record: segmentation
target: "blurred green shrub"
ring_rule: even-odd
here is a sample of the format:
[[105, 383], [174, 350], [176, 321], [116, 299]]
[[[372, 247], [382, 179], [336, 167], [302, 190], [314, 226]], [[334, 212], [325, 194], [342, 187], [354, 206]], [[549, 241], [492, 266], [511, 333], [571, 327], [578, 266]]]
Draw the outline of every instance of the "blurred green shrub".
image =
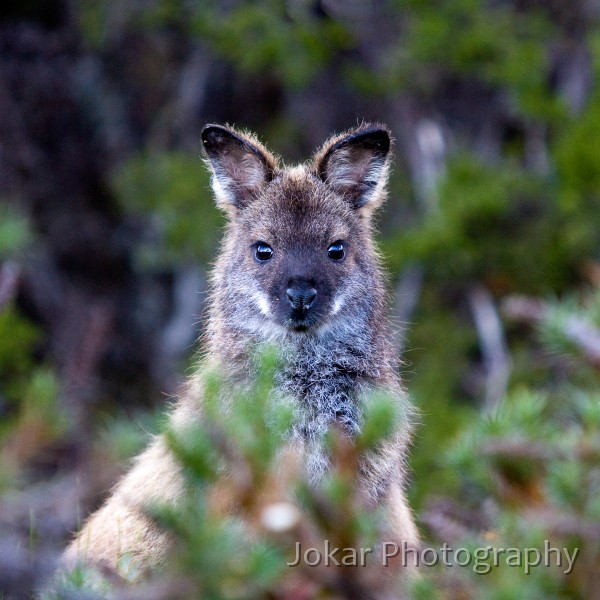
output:
[[[223, 411], [219, 403], [223, 385], [217, 374], [206, 374], [206, 419], [182, 430], [167, 429], [168, 442], [184, 467], [190, 492], [180, 508], [154, 507], [154, 518], [176, 538], [176, 557], [157, 575], [162, 585], [159, 597], [234, 599], [272, 597], [287, 598], [310, 588], [312, 597], [339, 598], [376, 595], [385, 578], [376, 561], [363, 568], [329, 572], [327, 568], [286, 568], [298, 540], [308, 548], [327, 538], [333, 546], [372, 546], [380, 533], [382, 515], [368, 507], [356, 491], [354, 471], [362, 452], [372, 451], [388, 432], [388, 425], [399, 417], [386, 397], [368, 399], [363, 435], [351, 446], [332, 430], [327, 440], [334, 469], [316, 489], [302, 480], [299, 455], [285, 455], [285, 436], [293, 417], [289, 404], [271, 393], [277, 356], [268, 352], [261, 361], [259, 381], [245, 393], [234, 393], [235, 411]], [[422, 567], [422, 578], [410, 586], [410, 598], [517, 600], [527, 598], [551, 600], [594, 597], [597, 582], [587, 574], [600, 561], [600, 382], [596, 373], [595, 386], [582, 390], [568, 384], [517, 388], [505, 398], [494, 414], [470, 418], [446, 449], [439, 449], [441, 466], [458, 482], [453, 493], [438, 508], [434, 497], [448, 490], [443, 480], [430, 488], [430, 502], [423, 515], [429, 532], [423, 545], [433, 548], [467, 548], [473, 559], [461, 567], [451, 553], [448, 566]], [[567, 574], [567, 558], [556, 567], [556, 555], [549, 555], [554, 566], [533, 565], [527, 573], [523, 563], [494, 562], [493, 548], [544, 551], [545, 544], [568, 551], [574, 568]], [[106, 584], [78, 571], [63, 581], [63, 591], [50, 598], [66, 598], [64, 590], [76, 588], [103, 590]], [[580, 318], [581, 305], [557, 305], [544, 314], [537, 327], [541, 333], [554, 322], [556, 309]], [[572, 370], [588, 369], [587, 357], [571, 348]], [[600, 291], [588, 305], [598, 309]], [[560, 358], [553, 343], [546, 351]], [[119, 597], [118, 588], [107, 594]]]
[[598, 582], [587, 575], [600, 561], [600, 514], [598, 496], [600, 480], [600, 376], [596, 365], [584, 389], [572, 383], [582, 371], [590, 374], [589, 348], [584, 344], [574, 344], [568, 322], [574, 320], [588, 319], [588, 333], [600, 343], [600, 332], [597, 310], [600, 294], [598, 289], [583, 305], [572, 300], [551, 304], [541, 312], [536, 327], [546, 352], [553, 361], [565, 361], [567, 353], [570, 377], [553, 384], [547, 376], [545, 386], [538, 389], [524, 386], [516, 389], [506, 397], [494, 414], [472, 418], [455, 437], [443, 460], [443, 468], [454, 475], [458, 486], [452, 501], [457, 509], [453, 516], [435, 507], [426, 519], [433, 527], [433, 539], [441, 544], [444, 540], [456, 547], [467, 545], [542, 549], [546, 539], [553, 547], [579, 549], [573, 572], [565, 575], [565, 568], [535, 568], [528, 574], [521, 568], [500, 565], [485, 575], [478, 575], [471, 569], [447, 569], [444, 573], [430, 574], [430, 585], [454, 598], [446, 586], [456, 586], [454, 579], [458, 572], [461, 587], [472, 597], [488, 599], [548, 598], [590, 598], [596, 595]]
[[40, 363], [37, 354], [43, 335], [40, 329], [21, 313], [13, 299], [18, 281], [18, 271], [17, 260], [33, 241], [33, 236], [28, 219], [7, 204], [0, 207], [0, 275], [7, 279], [3, 282], [5, 289], [12, 285], [8, 280], [14, 277], [14, 290], [4, 289], [7, 295], [0, 307], [0, 490], [13, 484], [30, 461], [49, 444], [59, 439], [66, 429], [66, 420], [58, 408], [57, 403], [59, 385], [54, 371], [50, 365]]
[[29, 223], [27, 219], [8, 203], [4, 204], [0, 202], [0, 261], [8, 258], [12, 256], [17, 252], [25, 248], [32, 241], [32, 235]]
[[[411, 489], [418, 508], [433, 494], [454, 496], [475, 512], [489, 499], [495, 512], [487, 533], [500, 543], [535, 544], [539, 533], [523, 515], [525, 507], [541, 504], [555, 513], [558, 507], [578, 521], [597, 518], [597, 506], [591, 498], [598, 480], [597, 467], [572, 456], [577, 435], [588, 441], [597, 434], [598, 374], [571, 336], [565, 336], [565, 324], [576, 318], [598, 325], [593, 301], [582, 306], [574, 293], [582, 284], [584, 267], [600, 257], [599, 201], [600, 104], [595, 80], [582, 107], [568, 107], [563, 92], [553, 84], [552, 55], [576, 44], [586, 44], [596, 79], [600, 71], [600, 38], [593, 18], [573, 37], [571, 17], [580, 11], [580, 3], [488, 2], [481, 0], [393, 0], [382, 4], [402, 35], [374, 37], [367, 50], [346, 27], [314, 9], [316, 4], [278, 0], [188, 3], [168, 0], [144, 4], [118, 4], [119, 10], [111, 11], [111, 2], [81, 2], [85, 38], [95, 47], [103, 47], [115, 23], [176, 31], [205, 42], [239, 74], [261, 74], [273, 79], [285, 94], [307, 84], [330, 64], [367, 98], [382, 97], [393, 103], [398, 93], [410, 95], [451, 130], [451, 154], [438, 191], [438, 209], [426, 215], [411, 214], [407, 230], [390, 234], [382, 243], [394, 273], [417, 260], [425, 270], [425, 283], [410, 333], [405, 376], [423, 414], [414, 454], [415, 484]], [[139, 246], [138, 258], [145, 267], [210, 257], [220, 221], [208, 193], [208, 179], [195, 157], [165, 151], [139, 155], [122, 166], [113, 177], [116, 195], [126, 210], [153, 218], [157, 235]], [[514, 291], [542, 296], [567, 293], [576, 299], [553, 304], [540, 326], [544, 351], [529, 333], [510, 325], [507, 335], [514, 366], [508, 398], [498, 416], [480, 419], [472, 384], [473, 366], [481, 362], [481, 349], [465, 300], [469, 285], [482, 282], [499, 298]], [[500, 570], [488, 576], [463, 577], [468, 597], [484, 598], [594, 597], [580, 575], [567, 579], [543, 572], [527, 578]], [[477, 90], [492, 103], [502, 137], [508, 124], [516, 129], [515, 139], [500, 139], [493, 160], [476, 155], [470, 129], [484, 130], [490, 111], [455, 124], [443, 108], [455, 86]], [[525, 145], [531, 127], [541, 133], [546, 168], [534, 172]], [[515, 434], [525, 450], [520, 458], [490, 451], [489, 445]], [[202, 437], [193, 453], [207, 478], [212, 472], [213, 447]], [[280, 146], [295, 146], [293, 115], [273, 116], [289, 140]], [[425, 578], [415, 597], [430, 598], [442, 593], [436, 579]], [[252, 431], [253, 413], [249, 410], [248, 423], [234, 426], [242, 439], [265, 433], [261, 428]], [[597, 567], [597, 546], [587, 541], [590, 570]], [[211, 533], [185, 533], [186, 524], [173, 517], [183, 539]], [[543, 461], [531, 449], [554, 448]], [[457, 435], [449, 459], [443, 451]], [[478, 111], [481, 96], [465, 109]], [[481, 532], [473, 532], [467, 541], [481, 541]]]
[[143, 216], [149, 216], [154, 226], [154, 235], [142, 241], [137, 250], [137, 257], [141, 265], [147, 267], [157, 267], [195, 260], [205, 264], [212, 258], [220, 236], [220, 228], [223, 222], [220, 213], [216, 208], [210, 190], [209, 174], [198, 156], [193, 156], [180, 152], [143, 152], [124, 162], [114, 173], [112, 179], [113, 188], [118, 201], [129, 212]]
[[[248, 391], [231, 390], [236, 410], [222, 410], [223, 383], [217, 373], [205, 373], [204, 418], [179, 429], [167, 427], [165, 434], [171, 448], [184, 468], [188, 484], [187, 495], [178, 506], [156, 506], [151, 508], [154, 519], [173, 534], [175, 554], [149, 585], [154, 588], [160, 582], [160, 597], [230, 600], [245, 598], [284, 597], [309, 589], [318, 597], [337, 598], [349, 588], [367, 598], [374, 587], [383, 586], [386, 580], [374, 559], [373, 568], [286, 566], [296, 556], [295, 543], [300, 540], [305, 547], [322, 547], [326, 538], [333, 547], [365, 547], [374, 545], [384, 525], [384, 515], [370, 505], [357, 488], [355, 474], [362, 454], [376, 451], [400, 415], [391, 399], [378, 394], [366, 401], [364, 432], [354, 445], [333, 429], [324, 440], [332, 460], [333, 469], [317, 487], [308, 484], [303, 477], [303, 458], [286, 440], [293, 418], [292, 404], [273, 392], [274, 377], [279, 360], [269, 348], [261, 356], [257, 365], [258, 379]], [[103, 597], [119, 597], [119, 586], [113, 588], [95, 569], [83, 568], [59, 577], [46, 599], [66, 598], [76, 590]], [[123, 567], [127, 578], [136, 579], [135, 557], [123, 556]], [[140, 591], [143, 596], [147, 591], [142, 581]]]
[[[439, 285], [448, 284], [457, 287], [477, 281], [484, 281], [496, 294], [518, 291], [529, 293], [545, 293], [562, 290], [570, 285], [591, 249], [594, 237], [565, 235], [565, 218], [555, 194], [547, 182], [507, 160], [498, 165], [488, 166], [467, 154], [452, 159], [439, 188], [439, 205], [418, 225], [400, 233], [385, 242], [385, 247], [395, 270], [400, 270], [406, 261], [420, 260], [426, 267], [428, 276]], [[590, 223], [590, 211], [581, 211], [570, 219], [587, 228]]]
[[229, 59], [242, 71], [273, 75], [287, 87], [293, 88], [305, 85], [329, 63], [339, 49], [350, 47], [351, 38], [346, 29], [339, 23], [323, 15], [317, 16], [308, 3], [290, 3], [279, 0], [269, 0], [259, 3], [245, 0], [227, 8], [222, 3], [206, 1], [196, 3], [190, 23], [190, 32], [205, 40], [221, 55]]

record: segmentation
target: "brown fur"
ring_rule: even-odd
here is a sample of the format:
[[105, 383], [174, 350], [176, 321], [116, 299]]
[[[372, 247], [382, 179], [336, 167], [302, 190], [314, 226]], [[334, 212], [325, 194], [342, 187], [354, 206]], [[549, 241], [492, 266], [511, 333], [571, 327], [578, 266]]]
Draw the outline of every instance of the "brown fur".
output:
[[[384, 280], [372, 238], [371, 213], [383, 203], [389, 165], [389, 134], [383, 126], [366, 124], [328, 140], [308, 164], [286, 168], [253, 137], [229, 128], [207, 125], [202, 134], [217, 204], [230, 215], [212, 279], [210, 310], [206, 338], [204, 364], [193, 377], [170, 417], [175, 428], [184, 427], [201, 418], [202, 375], [204, 366], [215, 365], [231, 385], [241, 389], [252, 380], [253, 353], [258, 341], [276, 344], [283, 361], [276, 385], [282, 396], [294, 398], [296, 417], [290, 440], [304, 452], [308, 477], [316, 483], [328, 467], [328, 459], [320, 443], [322, 435], [334, 421], [351, 436], [360, 431], [362, 408], [372, 390], [384, 389], [396, 398], [402, 415], [397, 431], [381, 452], [364, 461], [357, 476], [368, 498], [388, 506], [390, 540], [405, 540], [413, 547], [419, 540], [404, 493], [404, 465], [410, 433], [410, 408], [397, 375], [397, 360], [388, 329]], [[90, 518], [65, 554], [69, 564], [79, 560], [116, 566], [123, 553], [132, 554], [143, 568], [163, 562], [171, 540], [146, 517], [146, 507], [155, 502], [177, 503], [184, 492], [181, 471], [160, 437], [136, 461], [132, 469], [117, 486], [106, 504]], [[290, 291], [310, 289], [317, 295], [310, 307], [291, 305]], [[272, 260], [260, 261], [255, 253], [259, 241], [272, 247]], [[342, 240], [345, 254], [342, 260], [332, 260], [328, 247]], [[222, 397], [222, 410], [236, 410], [230, 399]]]

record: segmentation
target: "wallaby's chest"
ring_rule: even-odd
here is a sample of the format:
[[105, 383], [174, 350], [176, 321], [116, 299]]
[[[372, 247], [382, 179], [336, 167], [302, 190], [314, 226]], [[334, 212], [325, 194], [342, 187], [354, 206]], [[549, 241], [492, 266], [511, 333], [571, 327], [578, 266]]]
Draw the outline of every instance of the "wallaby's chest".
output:
[[361, 413], [359, 396], [371, 378], [362, 360], [355, 356], [329, 352], [323, 353], [313, 349], [312, 352], [291, 353], [283, 363], [276, 379], [277, 386], [281, 393], [293, 399], [297, 409], [297, 418], [296, 431], [306, 438], [311, 438], [325, 431], [332, 422], [337, 422], [351, 434], [356, 434], [360, 427]]

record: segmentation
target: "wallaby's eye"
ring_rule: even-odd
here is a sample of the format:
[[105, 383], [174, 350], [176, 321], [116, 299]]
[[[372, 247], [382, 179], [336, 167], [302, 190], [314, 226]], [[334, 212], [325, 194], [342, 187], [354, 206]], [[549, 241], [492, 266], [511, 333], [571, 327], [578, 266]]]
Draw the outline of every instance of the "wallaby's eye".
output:
[[341, 241], [337, 241], [329, 246], [328, 250], [328, 254], [329, 258], [333, 260], [338, 261], [342, 260], [345, 256], [345, 251], [343, 243]]
[[262, 262], [267, 261], [271, 259], [273, 255], [273, 250], [271, 246], [263, 242], [256, 242], [254, 253], [257, 260]]

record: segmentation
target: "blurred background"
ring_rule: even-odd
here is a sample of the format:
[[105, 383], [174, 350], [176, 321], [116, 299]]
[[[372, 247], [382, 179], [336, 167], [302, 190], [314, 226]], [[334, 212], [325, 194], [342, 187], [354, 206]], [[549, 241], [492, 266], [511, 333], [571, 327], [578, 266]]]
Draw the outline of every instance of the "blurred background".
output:
[[538, 573], [463, 574], [446, 583], [445, 598], [600, 598], [600, 3], [596, 0], [221, 0], [4, 0], [0, 7], [0, 599], [24, 599], [51, 572], [58, 552], [85, 515], [102, 500], [128, 460], [157, 428], [162, 411], [191, 367], [203, 316], [207, 272], [218, 248], [222, 219], [212, 204], [207, 173], [200, 159], [200, 130], [206, 122], [227, 123], [253, 131], [288, 162], [306, 159], [327, 136], [370, 119], [388, 124], [396, 138], [390, 199], [379, 218], [381, 249], [390, 274], [393, 314], [404, 379], [421, 415], [411, 460], [411, 500], [427, 542], [486, 539], [522, 547], [546, 538], [581, 550], [573, 575], [546, 569]]

